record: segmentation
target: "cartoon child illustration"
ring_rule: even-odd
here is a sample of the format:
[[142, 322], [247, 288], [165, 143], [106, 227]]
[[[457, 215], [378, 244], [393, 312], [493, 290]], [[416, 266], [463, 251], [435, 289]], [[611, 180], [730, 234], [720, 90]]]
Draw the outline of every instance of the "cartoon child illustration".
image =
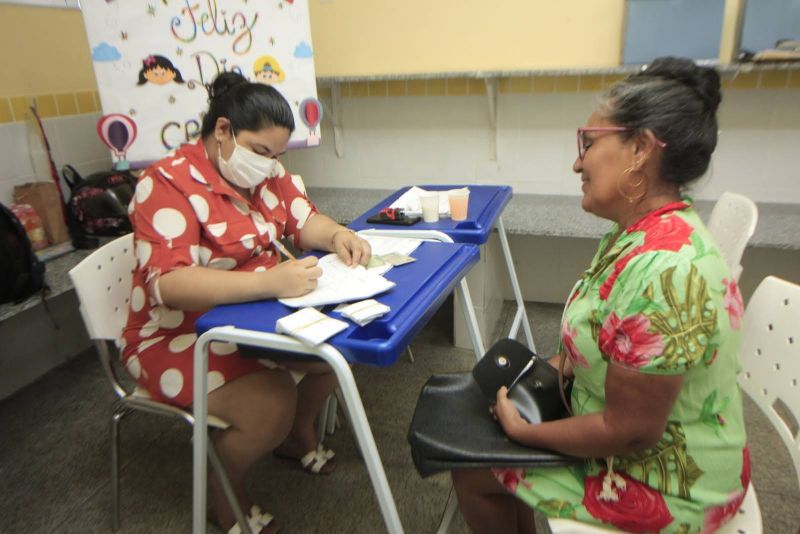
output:
[[185, 83], [179, 70], [166, 57], [158, 55], [149, 55], [143, 61], [143, 66], [139, 73], [138, 85], [143, 85], [148, 82], [159, 85], [164, 85], [171, 82], [180, 83]]
[[280, 65], [276, 59], [270, 56], [265, 55], [258, 58], [254, 64], [255, 81], [262, 84], [271, 85], [282, 82], [285, 78], [285, 72], [281, 69]]

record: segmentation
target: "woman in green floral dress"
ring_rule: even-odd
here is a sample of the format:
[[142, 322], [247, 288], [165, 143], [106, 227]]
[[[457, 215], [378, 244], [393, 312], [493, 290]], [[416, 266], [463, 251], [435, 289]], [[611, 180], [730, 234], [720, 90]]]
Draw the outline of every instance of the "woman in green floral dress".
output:
[[533, 532], [532, 508], [547, 515], [633, 532], [713, 532], [736, 513], [749, 484], [750, 470], [737, 376], [741, 321], [744, 309], [736, 281], [690, 201], [680, 198], [685, 185], [705, 173], [717, 138], [716, 110], [721, 99], [719, 77], [714, 70], [695, 66], [690, 60], [659, 58], [644, 70], [615, 85], [578, 134], [578, 156], [573, 169], [582, 176], [583, 209], [615, 223], [602, 239], [596, 255], [569, 296], [562, 321], [560, 353], [549, 362], [556, 366], [564, 360], [565, 373], [575, 377], [570, 401], [574, 417], [532, 426], [523, 420], [501, 387], [494, 411], [507, 436], [521, 443], [586, 459], [572, 467], [453, 471], [461, 511], [474, 532]]

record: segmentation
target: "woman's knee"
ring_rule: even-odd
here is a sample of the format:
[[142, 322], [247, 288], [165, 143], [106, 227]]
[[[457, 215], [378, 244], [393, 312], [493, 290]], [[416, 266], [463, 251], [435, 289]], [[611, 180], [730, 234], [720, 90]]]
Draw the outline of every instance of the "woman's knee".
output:
[[243, 376], [223, 386], [209, 395], [209, 411], [225, 420], [235, 427], [249, 434], [271, 434], [284, 432], [288, 433], [294, 419], [297, 403], [297, 390], [290, 374], [286, 370], [274, 369], [260, 371]]
[[460, 494], [470, 493], [471, 494], [482, 494], [505, 493], [504, 489], [489, 469], [460, 469], [451, 471], [451, 475], [456, 492]]

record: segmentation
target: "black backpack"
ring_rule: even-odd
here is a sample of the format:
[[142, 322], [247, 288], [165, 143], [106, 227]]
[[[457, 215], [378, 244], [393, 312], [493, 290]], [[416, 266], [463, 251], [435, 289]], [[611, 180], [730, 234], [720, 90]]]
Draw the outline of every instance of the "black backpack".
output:
[[99, 172], [84, 178], [70, 165], [62, 167], [62, 175], [72, 191], [68, 206], [68, 217], [72, 219], [73, 238], [78, 233], [97, 236], [120, 236], [132, 232], [132, 227], [126, 210], [134, 194], [137, 180], [133, 175], [126, 171]]
[[15, 215], [7, 207], [0, 203], [0, 303], [19, 302], [46, 287], [44, 278], [45, 266], [35, 255], [25, 229]]

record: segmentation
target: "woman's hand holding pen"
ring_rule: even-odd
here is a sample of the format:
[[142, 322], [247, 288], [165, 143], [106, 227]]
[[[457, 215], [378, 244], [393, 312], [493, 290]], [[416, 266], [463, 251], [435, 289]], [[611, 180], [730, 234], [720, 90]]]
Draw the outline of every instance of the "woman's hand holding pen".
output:
[[314, 290], [317, 286], [318, 280], [322, 274], [322, 269], [316, 265], [319, 263], [317, 258], [313, 256], [308, 256], [301, 259], [294, 259], [282, 262], [270, 269], [265, 273], [275, 276], [277, 282], [276, 293], [276, 297], [281, 298], [295, 297], [304, 295]]
[[349, 230], [345, 229], [339, 229], [333, 234], [332, 239], [333, 249], [336, 253], [346, 265], [353, 267], [360, 264], [366, 266], [371, 258], [371, 248], [368, 242]]

